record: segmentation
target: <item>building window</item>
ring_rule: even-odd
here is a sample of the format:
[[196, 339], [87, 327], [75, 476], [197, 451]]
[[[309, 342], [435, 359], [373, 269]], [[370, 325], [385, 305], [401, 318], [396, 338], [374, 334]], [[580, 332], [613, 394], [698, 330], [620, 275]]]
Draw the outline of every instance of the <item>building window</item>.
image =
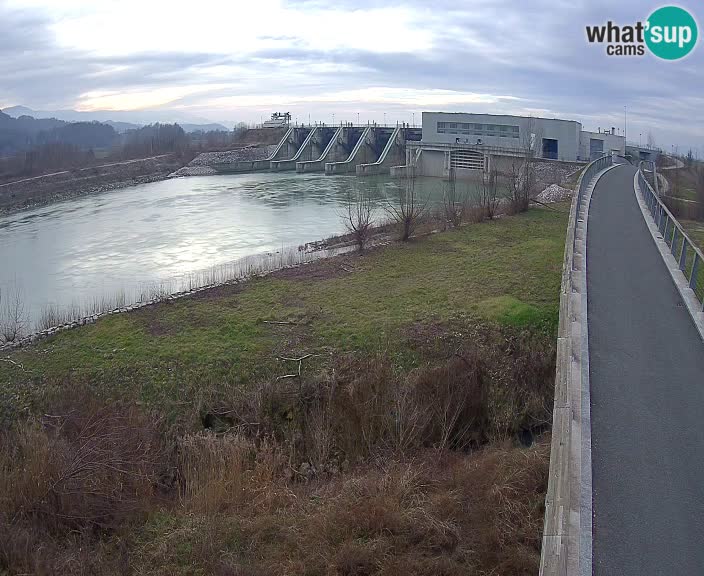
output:
[[437, 132], [443, 134], [472, 135], [470, 136], [501, 138], [519, 138], [519, 126], [513, 125], [482, 124], [478, 123], [463, 123], [437, 122]]

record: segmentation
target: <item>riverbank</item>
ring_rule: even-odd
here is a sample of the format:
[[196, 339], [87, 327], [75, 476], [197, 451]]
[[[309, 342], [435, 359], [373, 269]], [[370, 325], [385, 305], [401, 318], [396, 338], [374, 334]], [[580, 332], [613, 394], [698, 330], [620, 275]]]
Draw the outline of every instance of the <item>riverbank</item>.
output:
[[[464, 574], [473, 571], [518, 574], [537, 572], [548, 464], [556, 331], [567, 206], [557, 205], [558, 210], [541, 209], [374, 249], [362, 255], [347, 254], [106, 318], [0, 357], [0, 420], [4, 436], [0, 460], [0, 546], [0, 559], [9, 571], [36, 572], [39, 565], [69, 574], [114, 572], [162, 574], [231, 573], [273, 574], [368, 573]], [[78, 460], [91, 474], [70, 468]]]
[[239, 134], [232, 145], [233, 149], [200, 153], [184, 167], [184, 165], [196, 152], [184, 159], [174, 154], [168, 154], [66, 170], [9, 182], [0, 182], [0, 216], [5, 216], [28, 209], [39, 207], [64, 200], [163, 180], [172, 175], [180, 176], [205, 175], [219, 173], [213, 166], [222, 168], [239, 158], [254, 159], [264, 159], [283, 136], [284, 129], [249, 129]]
[[179, 159], [169, 154], [144, 159], [132, 160], [79, 169], [63, 171], [47, 175], [34, 177], [8, 183], [0, 184], [0, 216], [5, 216], [25, 210], [43, 206], [56, 202], [162, 180], [183, 164]]

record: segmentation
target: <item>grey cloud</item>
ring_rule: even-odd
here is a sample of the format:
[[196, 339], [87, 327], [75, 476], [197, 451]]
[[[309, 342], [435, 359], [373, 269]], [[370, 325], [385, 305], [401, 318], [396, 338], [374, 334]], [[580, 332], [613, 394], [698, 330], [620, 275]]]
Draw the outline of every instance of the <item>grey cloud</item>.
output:
[[[696, 133], [704, 131], [698, 96], [704, 93], [704, 53], [701, 45], [686, 61], [670, 63], [648, 56], [641, 58], [606, 57], [603, 46], [587, 45], [584, 26], [603, 23], [610, 19], [624, 25], [646, 17], [648, 9], [638, 2], [610, 2], [543, 0], [518, 4], [514, 2], [437, 0], [429, 11], [427, 1], [413, 0], [402, 3], [408, 10], [418, 10], [421, 27], [434, 33], [433, 51], [380, 54], [361, 42], [358, 50], [328, 51], [306, 49], [294, 35], [271, 37], [277, 47], [246, 55], [185, 53], [178, 51], [100, 58], [93, 55], [54, 47], [46, 18], [33, 12], [9, 12], [0, 6], [0, 104], [25, 104], [37, 108], [72, 106], [80, 93], [95, 90], [143, 89], [210, 82], [221, 84], [223, 80], [208, 80], [208, 68], [219, 65], [233, 71], [225, 81], [229, 88], [215, 87], [206, 94], [188, 95], [172, 105], [198, 108], [202, 114], [210, 113], [200, 103], [210, 98], [277, 93], [291, 96], [291, 101], [315, 94], [369, 87], [441, 89], [513, 96], [521, 100], [496, 106], [539, 109], [582, 120], [590, 127], [619, 122], [624, 104], [629, 107], [636, 130], [651, 125], [667, 138], [695, 144]], [[401, 5], [398, 1], [344, 0], [334, 6], [358, 10]], [[390, 109], [399, 115], [411, 113], [403, 106], [365, 104], [362, 111], [371, 116]], [[301, 9], [326, 10], [330, 4], [316, 0], [298, 0], [287, 3]], [[690, 0], [680, 4], [696, 14], [700, 5]], [[335, 108], [332, 103], [319, 106], [325, 113]], [[217, 120], [227, 114], [209, 111]]]

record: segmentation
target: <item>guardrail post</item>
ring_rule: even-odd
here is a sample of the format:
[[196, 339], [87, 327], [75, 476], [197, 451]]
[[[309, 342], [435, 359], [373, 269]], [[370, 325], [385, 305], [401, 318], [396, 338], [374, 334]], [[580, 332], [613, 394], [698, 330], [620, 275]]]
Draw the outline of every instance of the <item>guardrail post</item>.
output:
[[687, 249], [688, 243], [686, 238], [683, 239], [683, 244], [679, 260], [679, 269], [684, 272], [685, 272], [686, 265]]
[[692, 271], [689, 283], [689, 287], [694, 291], [697, 283], [697, 277], [700, 260], [699, 255], [695, 252], [694, 260], [693, 264]]
[[677, 226], [674, 226], [671, 247], [671, 253], [674, 257], [676, 252], [676, 248], [679, 232]]

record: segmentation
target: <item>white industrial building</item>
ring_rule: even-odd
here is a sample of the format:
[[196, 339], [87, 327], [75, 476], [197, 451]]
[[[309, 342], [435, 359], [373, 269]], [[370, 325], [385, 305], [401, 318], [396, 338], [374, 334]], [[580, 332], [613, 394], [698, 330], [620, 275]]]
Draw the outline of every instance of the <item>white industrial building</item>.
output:
[[510, 161], [525, 154], [526, 147], [530, 147], [537, 158], [569, 162], [588, 161], [607, 153], [614, 152], [624, 155], [625, 139], [614, 130], [591, 132], [583, 130], [580, 122], [569, 120], [503, 115], [437, 112], [422, 112], [422, 140], [408, 148], [408, 161], [417, 167], [417, 175], [446, 177], [450, 168], [456, 169], [456, 175], [461, 176], [465, 171], [472, 172], [488, 169], [490, 164], [504, 168]]

